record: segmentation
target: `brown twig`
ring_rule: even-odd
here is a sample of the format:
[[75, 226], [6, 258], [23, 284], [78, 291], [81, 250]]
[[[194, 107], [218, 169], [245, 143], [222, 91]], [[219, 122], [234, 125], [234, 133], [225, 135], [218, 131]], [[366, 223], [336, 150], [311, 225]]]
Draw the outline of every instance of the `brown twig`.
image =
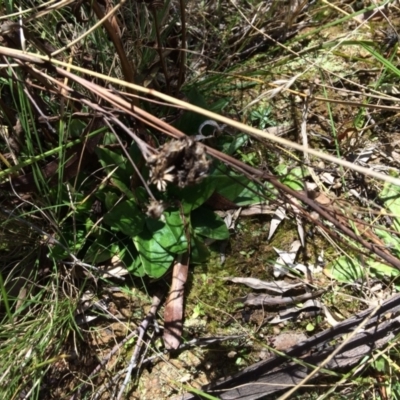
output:
[[157, 11], [155, 7], [150, 7], [151, 12], [153, 16], [155, 30], [156, 34], [157, 42], [157, 51], [159, 55], [160, 61], [165, 79], [166, 83], [166, 89], [168, 94], [170, 94], [170, 81], [167, 67], [165, 57], [164, 57], [162, 44], [160, 31], [159, 24], [157, 16]]
[[[109, 20], [104, 20], [104, 26], [111, 39], [114, 44], [116, 50], [121, 62], [121, 66], [124, 76], [125, 80], [129, 82], [134, 83], [134, 69], [127, 57], [124, 48], [120, 35], [118, 34], [119, 28], [115, 16], [114, 16]], [[99, 5], [96, 0], [92, 0], [90, 4], [98, 18], [100, 19], [104, 18], [105, 14], [104, 13]], [[133, 98], [133, 103], [136, 107], [139, 103], [137, 98]], [[131, 93], [135, 93], [132, 89]]]
[[137, 361], [142, 347], [143, 341], [144, 336], [149, 326], [150, 322], [154, 320], [156, 313], [161, 301], [161, 296], [157, 295], [153, 297], [152, 305], [150, 310], [146, 317], [139, 326], [137, 330], [138, 334], [136, 346], [129, 363], [125, 379], [121, 387], [118, 395], [117, 400], [121, 399], [128, 384], [130, 380], [133, 368], [137, 365]]
[[185, 0], [180, 0], [181, 20], [181, 45], [179, 57], [180, 64], [179, 68], [179, 72], [177, 88], [178, 93], [185, 79], [186, 61], [186, 19]]

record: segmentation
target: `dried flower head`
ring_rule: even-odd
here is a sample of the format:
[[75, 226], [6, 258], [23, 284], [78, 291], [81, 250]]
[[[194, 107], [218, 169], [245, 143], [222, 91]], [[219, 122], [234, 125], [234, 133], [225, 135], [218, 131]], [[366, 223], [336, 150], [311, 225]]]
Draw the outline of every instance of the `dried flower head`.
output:
[[150, 182], [156, 185], [158, 190], [165, 191], [168, 182], [175, 183], [180, 187], [185, 187], [200, 182], [208, 173], [211, 162], [207, 157], [205, 147], [201, 144], [187, 137], [177, 140], [172, 140], [164, 145], [158, 150], [158, 154], [152, 156], [147, 160], [150, 167]]
[[159, 219], [162, 215], [165, 210], [166, 206], [166, 205], [163, 201], [159, 201], [154, 199], [151, 199], [147, 207], [147, 211], [146, 214], [152, 218], [157, 219]]

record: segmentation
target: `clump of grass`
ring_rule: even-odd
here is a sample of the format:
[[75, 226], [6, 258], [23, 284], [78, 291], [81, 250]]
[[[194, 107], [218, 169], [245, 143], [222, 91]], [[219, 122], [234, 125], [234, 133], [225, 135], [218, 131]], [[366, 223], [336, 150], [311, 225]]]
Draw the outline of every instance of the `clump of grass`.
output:
[[[2, 296], [2, 329], [0, 340], [0, 352], [3, 356], [3, 362], [1, 368], [1, 390], [3, 398], [11, 398], [18, 395], [28, 398], [40, 398], [47, 397], [54, 382], [51, 382], [52, 376], [56, 375], [57, 365], [61, 366], [74, 356], [72, 352], [66, 353], [66, 342], [71, 333], [75, 306], [73, 298], [69, 298], [62, 291], [59, 272], [55, 269], [51, 272], [47, 272], [47, 276], [40, 276], [35, 260], [31, 258], [30, 272], [20, 270], [13, 280], [2, 282], [1, 290]], [[18, 289], [13, 297], [12, 293], [14, 289]]]

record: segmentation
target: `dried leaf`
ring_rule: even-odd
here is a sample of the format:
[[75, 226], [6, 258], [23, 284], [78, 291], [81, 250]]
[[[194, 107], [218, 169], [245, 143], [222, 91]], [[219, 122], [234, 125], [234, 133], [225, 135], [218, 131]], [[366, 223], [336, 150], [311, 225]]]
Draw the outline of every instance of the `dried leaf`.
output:
[[335, 182], [335, 177], [331, 174], [327, 172], [325, 172], [321, 174], [320, 177], [322, 181], [330, 185], [333, 185]]
[[129, 272], [126, 267], [125, 265], [118, 255], [114, 255], [111, 259], [110, 265], [106, 265], [102, 266], [99, 267], [99, 270], [103, 271], [103, 275], [102, 276], [107, 278], [112, 277], [116, 278], [117, 277], [121, 277], [126, 275], [130, 273]]
[[354, 155], [357, 162], [367, 163], [370, 159], [374, 152], [375, 148], [376, 147], [370, 147], [366, 149], [364, 149], [359, 153], [361, 154]]
[[307, 266], [303, 265], [305, 264], [298, 263], [294, 265], [293, 268], [301, 272], [306, 276], [309, 274], [313, 274], [311, 275], [322, 273], [323, 269], [321, 266], [315, 266], [311, 264]]
[[287, 265], [292, 265], [297, 255], [298, 250], [300, 249], [301, 245], [300, 241], [297, 240], [292, 243], [290, 247], [289, 252], [281, 251], [277, 249], [275, 249], [279, 255]]
[[318, 195], [315, 199], [316, 202], [322, 205], [326, 205], [331, 203], [331, 200], [322, 192], [318, 194]]
[[280, 125], [278, 126], [268, 127], [264, 129], [264, 132], [266, 132], [272, 135], [279, 136], [281, 136], [293, 130], [293, 127], [291, 126]]
[[282, 280], [278, 281], [267, 282], [254, 278], [244, 278], [236, 277], [234, 278], [223, 278], [226, 280], [236, 283], [246, 284], [245, 285], [254, 289], [262, 289], [273, 293], [274, 294], [282, 294], [292, 289], [305, 286], [303, 282], [292, 284]]
[[281, 206], [276, 209], [276, 210], [274, 215], [271, 220], [270, 228], [268, 238], [267, 240], [269, 241], [284, 218], [285, 218], [286, 214], [286, 208], [285, 206]]
[[248, 207], [242, 209], [240, 215], [243, 216], [263, 215], [270, 214], [274, 214], [274, 212], [269, 205], [262, 204], [258, 204], [256, 205], [252, 205]]
[[274, 248], [277, 253], [279, 257], [275, 263], [273, 268], [274, 272], [274, 275], [276, 278], [282, 275], [286, 275], [289, 271], [285, 266], [285, 265], [293, 269], [293, 264], [297, 255], [297, 253], [301, 245], [300, 241], [296, 240], [292, 244], [289, 252], [284, 251]]
[[326, 319], [330, 326], [335, 326], [340, 323], [332, 316], [332, 315], [328, 309], [325, 305], [322, 305], [323, 311], [325, 315]]
[[233, 230], [235, 229], [236, 222], [241, 212], [241, 208], [234, 210], [227, 210], [224, 219], [224, 221], [228, 229]]
[[318, 185], [314, 182], [305, 182], [305, 185], [307, 192], [311, 192], [315, 191], [318, 187]]
[[15, 309], [18, 310], [24, 303], [27, 297], [28, 291], [29, 290], [25, 287], [21, 287], [19, 291], [18, 298]]
[[285, 266], [285, 264], [282, 258], [280, 256], [276, 261], [273, 267], [273, 273], [275, 278], [277, 278], [281, 276], [285, 276], [287, 275], [289, 271]]
[[[107, 303], [103, 300], [93, 301], [95, 297], [94, 293], [89, 290], [84, 292], [79, 302], [79, 305], [77, 309], [75, 318], [77, 325], [86, 324], [95, 320], [100, 317], [100, 315], [107, 311]], [[95, 311], [95, 315], [88, 314], [92, 311]]]
[[99, 318], [99, 315], [92, 315], [80, 314], [75, 317], [75, 321], [78, 326], [85, 324], [87, 324]]
[[295, 198], [291, 196], [290, 198], [292, 202], [291, 207], [295, 215], [297, 226], [297, 228], [300, 240], [303, 247], [305, 246], [305, 237], [304, 230], [301, 217], [301, 205], [300, 201]]

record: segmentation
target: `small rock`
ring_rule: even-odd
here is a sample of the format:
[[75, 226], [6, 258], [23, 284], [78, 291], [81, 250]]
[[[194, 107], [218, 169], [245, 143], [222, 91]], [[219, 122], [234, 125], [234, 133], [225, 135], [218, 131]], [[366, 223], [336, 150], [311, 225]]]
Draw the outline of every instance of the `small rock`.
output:
[[227, 354], [228, 358], [232, 358], [231, 359], [236, 357], [237, 353], [236, 351], [231, 351]]

